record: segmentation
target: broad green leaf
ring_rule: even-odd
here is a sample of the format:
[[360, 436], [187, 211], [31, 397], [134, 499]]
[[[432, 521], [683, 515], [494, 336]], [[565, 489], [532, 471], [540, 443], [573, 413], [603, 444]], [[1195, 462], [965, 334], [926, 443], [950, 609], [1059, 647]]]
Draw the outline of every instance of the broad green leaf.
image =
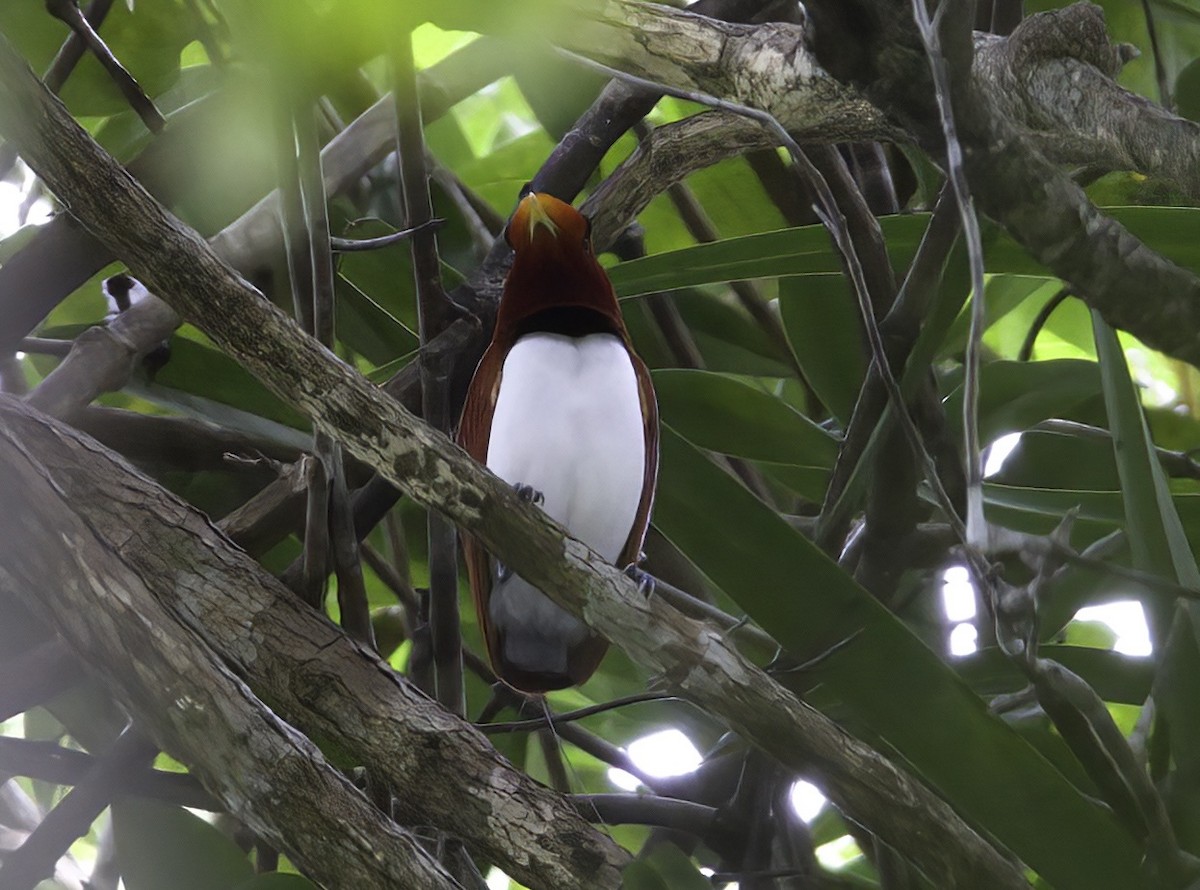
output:
[[307, 429], [308, 420], [279, 399], [236, 362], [208, 342], [197, 332], [184, 328], [170, 340], [171, 358], [157, 374], [153, 386], [146, 394], [153, 399], [156, 390], [174, 391], [176, 395], [162, 391], [163, 401], [183, 404], [184, 396], [191, 396], [297, 429]]
[[[993, 342], [998, 331], [1008, 328], [1015, 329], [1011, 348], [998, 348], [1000, 357], [1015, 359], [1030, 326], [1021, 316], [1019, 309], [1028, 303], [1035, 303], [1039, 291], [1046, 289], [1053, 293], [1061, 286], [1057, 280], [1033, 276], [1000, 275], [992, 274], [986, 280], [986, 310], [987, 326], [984, 342], [989, 347], [996, 348]], [[940, 354], [944, 356], [957, 355], [965, 351], [970, 329], [971, 312], [969, 308], [959, 313], [945, 339]]]
[[781, 316], [795, 355], [809, 384], [823, 403], [844, 428], [849, 422], [867, 367], [865, 338], [858, 312], [845, 277], [839, 273], [796, 275], [780, 280], [779, 299]]
[[1200, 121], [1200, 57], [1192, 62], [1180, 72], [1175, 85], [1175, 97], [1179, 114], [1194, 121]]
[[[997, 508], [997, 518], [1001, 524], [1032, 531], [1046, 532], [1053, 528], [1067, 511], [1077, 507], [1078, 513], [1074, 541], [1078, 546], [1081, 527], [1093, 523], [1105, 526], [1103, 534], [1126, 525], [1125, 505], [1120, 491], [1038, 488], [994, 484], [989, 482], [984, 484], [985, 501], [989, 507]], [[1183, 525], [1184, 530], [1193, 547], [1200, 546], [1200, 495], [1186, 493], [1174, 495], [1172, 499]], [[1030, 524], [1034, 518], [1040, 518], [1041, 522]], [[1023, 520], [1017, 514], [1025, 514]]]
[[662, 440], [662, 474], [655, 514], [656, 524], [707, 576], [798, 659], [812, 658], [840, 641], [849, 640], [811, 672], [871, 734], [881, 738], [967, 818], [1005, 845], [1060, 890], [1139, 887], [1139, 850], [1108, 813], [1080, 795], [1070, 782], [1003, 722], [989, 715], [983, 703], [957, 675], [890, 613], [790, 525], [668, 428]]
[[837, 440], [780, 399], [749, 383], [721, 374], [697, 370], [666, 369], [652, 372], [662, 420], [697, 445], [707, 449], [743, 458], [803, 466], [831, 467], [838, 453]]
[[711, 885], [707, 878], [701, 874], [691, 859], [672, 843], [665, 843], [655, 847], [650, 853], [631, 862], [623, 872], [622, 885], [623, 890], [711, 890]]
[[1104, 383], [1104, 392], [1125, 508], [1126, 527], [1136, 567], [1174, 580], [1193, 588], [1200, 588], [1200, 572], [1185, 534], [1178, 503], [1171, 495], [1141, 408], [1139, 395], [1130, 377], [1123, 353], [1114, 332], [1094, 313], [1097, 346]]
[[[1200, 589], [1200, 573], [1154, 447], [1124, 355], [1116, 335], [1097, 313], [1093, 313], [1097, 351], [1103, 376], [1105, 396], [1124, 505], [1126, 528], [1135, 568]], [[1195, 813], [1200, 801], [1200, 700], [1196, 695], [1196, 678], [1200, 671], [1200, 603], [1180, 601], [1177, 605], [1162, 597], [1146, 600], [1148, 621], [1154, 645], [1162, 650], [1161, 669], [1154, 686], [1155, 703], [1162, 709], [1176, 771], [1169, 792], [1168, 803], [1178, 816], [1175, 825], [1181, 845], [1192, 852], [1200, 851], [1200, 820]]]
[[[981, 367], [979, 410], [980, 440], [989, 443], [1004, 434], [1024, 431], [1040, 421], [1053, 417], [1069, 418], [1073, 408], [1086, 400], [1100, 395], [1100, 376], [1095, 363], [1078, 360], [1059, 360], [1043, 362], [996, 361]], [[961, 432], [963, 390], [960, 385], [946, 399], [945, 407], [948, 426]]]
[[123, 881], [127, 890], [227, 890], [254, 878], [253, 868], [246, 857], [233, 841], [207, 822], [180, 807], [144, 798], [125, 797], [112, 804], [113, 828]]
[[[739, 279], [840, 272], [840, 266], [822, 226], [807, 226], [734, 238], [654, 255], [619, 265], [610, 274], [618, 294], [624, 297]], [[1200, 244], [1191, 234], [1200, 220], [1200, 207], [1104, 207], [1104, 211], [1170, 260], [1192, 269], [1200, 268]], [[1019, 275], [1048, 276], [1048, 271], [994, 226], [985, 226], [985, 248], [989, 272]], [[895, 268], [905, 268], [912, 258], [928, 219], [927, 213], [884, 217], [879, 221]]]
[[744, 310], [711, 293], [691, 292], [670, 295], [675, 299], [676, 308], [705, 360], [709, 370], [756, 376], [773, 377], [790, 376], [792, 372], [775, 345], [756, 322]]
[[1111, 443], [1103, 440], [1035, 430], [1023, 433], [1018, 444], [1005, 461], [1001, 470], [989, 478], [992, 483], [1021, 487], [1112, 491], [1120, 488]]
[[384, 365], [412, 352], [420, 344], [417, 334], [399, 321], [366, 293], [340, 275], [337, 280], [338, 310], [336, 314], [336, 334], [338, 339], [352, 350], [376, 365]]

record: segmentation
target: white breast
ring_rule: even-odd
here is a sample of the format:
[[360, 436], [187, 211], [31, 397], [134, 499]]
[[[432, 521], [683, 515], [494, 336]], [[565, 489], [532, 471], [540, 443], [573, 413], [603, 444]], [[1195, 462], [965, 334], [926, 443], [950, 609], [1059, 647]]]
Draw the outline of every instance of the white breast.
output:
[[[538, 332], [522, 337], [510, 351], [504, 363], [485, 464], [508, 483], [528, 485], [542, 494], [544, 511], [608, 560], [616, 561], [627, 540], [640, 503], [646, 459], [643, 422], [636, 375], [626, 346], [613, 334], [596, 334], [580, 337]], [[498, 628], [507, 635], [506, 655], [511, 661], [546, 670], [559, 669], [545, 662], [544, 644], [553, 639], [571, 646], [587, 635], [586, 627], [518, 577], [493, 587], [489, 611]]]
[[632, 526], [641, 497], [645, 457], [644, 429], [636, 378], [629, 354], [620, 339], [607, 333], [578, 337], [536, 332], [520, 339], [505, 360], [489, 441], [486, 466], [509, 483], [529, 485], [544, 495], [543, 510], [607, 559], [616, 560]]

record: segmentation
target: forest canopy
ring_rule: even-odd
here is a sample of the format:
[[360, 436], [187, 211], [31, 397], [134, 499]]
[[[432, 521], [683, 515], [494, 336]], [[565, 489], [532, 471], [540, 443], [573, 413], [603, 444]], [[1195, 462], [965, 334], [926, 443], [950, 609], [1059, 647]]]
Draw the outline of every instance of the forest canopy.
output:
[[[439, 3], [11, 0], [0, 6], [0, 806], [0, 888], [612, 887], [1187, 888], [1200, 884], [1200, 462], [1200, 5], [1194, 0], [1076, 3], [1047, 0], [698, 0], [686, 8], [625, 0]], [[468, 385], [490, 340], [512, 252], [504, 225], [529, 190], [579, 206], [657, 396], [659, 474], [640, 576], [610, 564], [453, 444]], [[583, 684], [535, 697], [498, 682], [457, 551], [464, 533], [612, 644]]]

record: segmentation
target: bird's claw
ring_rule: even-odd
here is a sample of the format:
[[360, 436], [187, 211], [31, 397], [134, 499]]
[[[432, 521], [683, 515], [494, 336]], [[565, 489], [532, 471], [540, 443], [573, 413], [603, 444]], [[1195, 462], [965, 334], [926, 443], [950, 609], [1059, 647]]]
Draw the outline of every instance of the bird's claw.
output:
[[637, 583], [639, 593], [648, 599], [654, 594], [656, 583], [654, 577], [641, 569], [635, 563], [628, 566], [623, 570], [624, 574]]

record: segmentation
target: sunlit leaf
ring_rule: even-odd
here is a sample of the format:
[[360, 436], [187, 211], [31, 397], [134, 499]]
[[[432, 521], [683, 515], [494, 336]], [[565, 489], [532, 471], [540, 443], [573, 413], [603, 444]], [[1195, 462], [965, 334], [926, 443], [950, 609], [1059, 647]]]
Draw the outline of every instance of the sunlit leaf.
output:
[[160, 890], [166, 886], [180, 890], [227, 890], [253, 878], [253, 869], [246, 857], [234, 842], [201, 818], [179, 807], [148, 799], [131, 797], [119, 799], [112, 804], [114, 832], [123, 881], [128, 890]]

